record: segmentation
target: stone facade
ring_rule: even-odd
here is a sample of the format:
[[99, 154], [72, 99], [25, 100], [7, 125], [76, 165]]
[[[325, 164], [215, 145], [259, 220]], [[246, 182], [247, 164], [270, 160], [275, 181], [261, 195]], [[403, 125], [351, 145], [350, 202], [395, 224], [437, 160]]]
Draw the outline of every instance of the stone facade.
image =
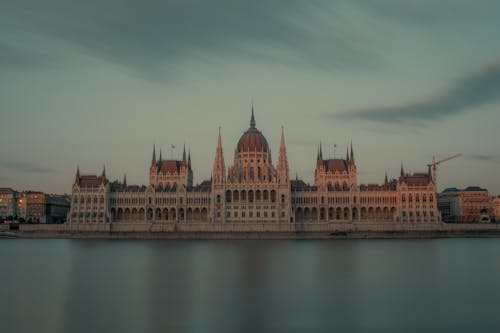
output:
[[17, 201], [17, 211], [18, 217], [34, 223], [45, 223], [46, 213], [45, 209], [46, 207], [45, 195], [43, 192], [33, 191], [25, 191], [20, 194]]
[[491, 210], [496, 221], [500, 221], [500, 196], [495, 196], [497, 197], [492, 197], [491, 204]]
[[[437, 207], [435, 185], [429, 173], [406, 174], [401, 166], [400, 178], [390, 180], [386, 178], [383, 184], [358, 185], [354, 151], [352, 145], [348, 150], [345, 159], [323, 159], [322, 148], [318, 149], [314, 185], [309, 185], [299, 179], [290, 179], [283, 127], [277, 165], [273, 164], [270, 148], [265, 137], [257, 128], [252, 106], [250, 126], [237, 143], [232, 164], [226, 168], [220, 130], [218, 134], [211, 180], [207, 180], [193, 187], [190, 153], [186, 158], [185, 148], [182, 160], [169, 160], [157, 159], [155, 148], [150, 168], [148, 186], [127, 185], [126, 180], [109, 182], [104, 169], [101, 176], [81, 176], [78, 169], [73, 187], [71, 210], [69, 216], [70, 223], [118, 223], [179, 222], [178, 228], [183, 224], [194, 224], [205, 231], [225, 225], [253, 225], [257, 231], [263, 226], [290, 224], [300, 225], [338, 223], [440, 223]], [[297, 227], [304, 230], [308, 227]]]
[[0, 188], [0, 218], [15, 217], [17, 214], [17, 199], [18, 193], [14, 190], [10, 188]]
[[487, 190], [476, 186], [470, 186], [464, 189], [448, 188], [439, 194], [439, 207], [443, 214], [443, 221], [448, 222], [459, 222], [464, 223], [479, 222], [483, 218], [487, 219], [494, 216], [495, 212], [492, 206], [492, 199]]

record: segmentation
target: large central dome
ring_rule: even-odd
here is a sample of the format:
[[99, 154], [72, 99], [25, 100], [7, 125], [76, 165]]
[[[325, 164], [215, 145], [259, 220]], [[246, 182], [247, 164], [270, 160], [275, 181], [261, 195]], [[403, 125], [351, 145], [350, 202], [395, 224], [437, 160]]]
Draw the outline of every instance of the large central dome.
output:
[[255, 126], [255, 120], [254, 113], [252, 107], [252, 112], [250, 124], [250, 128], [243, 134], [238, 142], [237, 147], [237, 152], [241, 153], [242, 152], [268, 152], [268, 144], [266, 139], [263, 135]]

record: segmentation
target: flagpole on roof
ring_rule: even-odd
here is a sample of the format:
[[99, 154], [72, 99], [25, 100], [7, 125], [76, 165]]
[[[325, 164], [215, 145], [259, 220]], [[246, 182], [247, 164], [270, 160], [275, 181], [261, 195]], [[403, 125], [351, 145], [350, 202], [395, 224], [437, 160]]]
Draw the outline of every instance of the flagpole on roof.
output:
[[171, 160], [173, 160], [174, 153], [175, 145], [171, 144]]

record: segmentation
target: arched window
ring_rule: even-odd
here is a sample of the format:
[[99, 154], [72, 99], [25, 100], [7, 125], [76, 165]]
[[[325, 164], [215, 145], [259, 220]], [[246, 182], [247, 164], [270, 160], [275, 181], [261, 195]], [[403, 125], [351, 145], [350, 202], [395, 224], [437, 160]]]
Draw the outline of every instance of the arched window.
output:
[[252, 190], [251, 190], [249, 191], [248, 192], [248, 202], [253, 203], [254, 201], [254, 194]]

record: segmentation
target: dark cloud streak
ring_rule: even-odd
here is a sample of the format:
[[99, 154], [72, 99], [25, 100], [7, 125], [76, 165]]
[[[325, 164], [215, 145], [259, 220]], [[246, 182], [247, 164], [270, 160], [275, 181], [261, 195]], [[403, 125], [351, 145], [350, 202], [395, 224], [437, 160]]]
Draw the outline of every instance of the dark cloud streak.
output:
[[54, 172], [54, 170], [49, 168], [38, 166], [27, 162], [11, 161], [0, 160], [0, 168], [27, 173], [50, 173]]
[[340, 113], [330, 113], [329, 116], [347, 119], [358, 119], [376, 122], [387, 123], [394, 123], [414, 125], [422, 125], [427, 124], [432, 121], [439, 120], [449, 116], [453, 116], [467, 112], [470, 112], [486, 104], [500, 101], [500, 62], [485, 67], [478, 71], [472, 73], [455, 81], [450, 88], [435, 96], [411, 103], [392, 106], [371, 108], [345, 111]]
[[[258, 59], [292, 65], [312, 66], [327, 69], [342, 66], [372, 66], [376, 61], [377, 56], [352, 37], [352, 27], [344, 27], [337, 18], [339, 14], [333, 8], [329, 20], [317, 18], [327, 3], [295, 0], [256, 1], [212, 0], [165, 0], [161, 1], [103, 0], [72, 1], [52, 0], [15, 0], [1, 4], [0, 19], [16, 21], [9, 26], [11, 35], [15, 35], [18, 31], [61, 43], [61, 47], [71, 46], [93, 57], [121, 65], [154, 77], [176, 72], [187, 61], [223, 63], [232, 57], [245, 58], [251, 60]], [[6, 63], [13, 59], [0, 59]]]
[[500, 155], [486, 154], [467, 154], [466, 157], [467, 158], [471, 160], [474, 160], [482, 162], [491, 162], [500, 163]]

